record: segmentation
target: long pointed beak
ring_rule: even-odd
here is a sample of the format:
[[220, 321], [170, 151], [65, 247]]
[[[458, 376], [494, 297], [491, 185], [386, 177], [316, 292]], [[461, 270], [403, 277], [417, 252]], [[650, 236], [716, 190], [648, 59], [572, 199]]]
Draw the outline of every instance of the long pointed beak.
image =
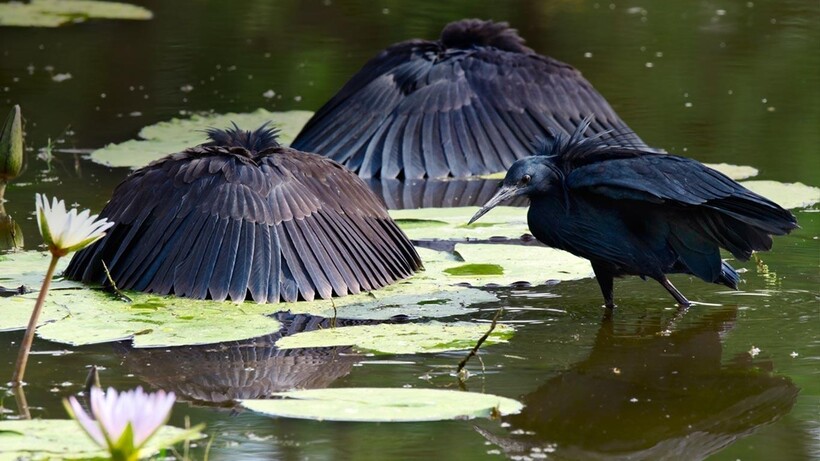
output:
[[514, 197], [519, 194], [519, 189], [513, 186], [504, 186], [489, 200], [485, 204], [484, 206], [477, 211], [473, 217], [469, 220], [468, 224], [471, 224], [488, 212], [500, 203]]

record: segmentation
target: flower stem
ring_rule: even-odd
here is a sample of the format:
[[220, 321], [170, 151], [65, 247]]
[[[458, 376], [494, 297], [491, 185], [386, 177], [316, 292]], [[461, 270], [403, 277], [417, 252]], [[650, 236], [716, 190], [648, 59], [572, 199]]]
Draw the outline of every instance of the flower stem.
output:
[[12, 378], [11, 385], [15, 387], [22, 385], [29, 354], [40, 314], [55, 271], [60, 255], [53, 255], [31, 316], [24, 336], [20, 346], [14, 374]]

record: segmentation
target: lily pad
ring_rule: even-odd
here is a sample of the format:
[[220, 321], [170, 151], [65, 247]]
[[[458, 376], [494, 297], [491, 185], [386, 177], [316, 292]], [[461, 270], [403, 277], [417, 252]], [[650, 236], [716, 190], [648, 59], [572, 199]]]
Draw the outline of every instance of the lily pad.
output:
[[243, 129], [255, 129], [265, 123], [270, 122], [280, 130], [279, 139], [284, 144], [290, 143], [313, 113], [308, 111], [271, 112], [261, 108], [253, 112], [247, 113], [205, 114], [194, 115], [186, 119], [174, 119], [145, 127], [139, 133], [139, 139], [126, 141], [118, 144], [111, 144], [90, 154], [90, 159], [94, 162], [113, 167], [129, 167], [135, 169], [148, 165], [152, 161], [207, 141], [205, 130], [209, 128], [221, 128], [230, 127], [232, 122]]
[[478, 211], [479, 207], [431, 208], [396, 210], [391, 210], [390, 215], [410, 239], [419, 240], [448, 239], [485, 239], [498, 236], [513, 238], [518, 238], [525, 234], [529, 233], [527, 222], [527, 208], [517, 207], [498, 206], [476, 223], [468, 225], [469, 219]]
[[[0, 421], [0, 460], [11, 460], [24, 459], [29, 460], [106, 459], [108, 454], [97, 445], [85, 434], [76, 421], [68, 419], [43, 419], [41, 420], [12, 420]], [[140, 453], [144, 458], [159, 452], [161, 448], [168, 447], [186, 439], [197, 439], [204, 436], [200, 433], [170, 426], [163, 426], [149, 441]]]
[[7, 2], [0, 3], [0, 26], [37, 27], [57, 27], [69, 23], [81, 22], [87, 19], [111, 19], [148, 20], [153, 17], [152, 12], [140, 6], [123, 3], [104, 1], [80, 0], [30, 0], [30, 2]]
[[518, 282], [528, 282], [534, 285], [541, 284], [549, 280], [574, 280], [591, 277], [593, 273], [589, 261], [561, 250], [541, 246], [492, 244], [464, 244], [460, 243], [455, 246], [455, 253], [462, 257], [465, 262], [445, 261], [428, 263], [434, 273], [440, 273], [441, 277], [454, 283], [464, 283], [475, 286], [496, 285], [508, 285]]
[[820, 202], [820, 188], [806, 185], [801, 183], [783, 183], [775, 181], [765, 180], [754, 180], [752, 181], [745, 181], [741, 183], [744, 187], [773, 201], [786, 209], [793, 209], [809, 207]]
[[[51, 258], [49, 253], [34, 251], [26, 251], [0, 255], [0, 285], [9, 288], [16, 288], [22, 285], [34, 290], [38, 290], [41, 285]], [[52, 281], [51, 289], [82, 287], [82, 283], [66, 280], [57, 275]], [[68, 264], [70, 258], [60, 258], [55, 273], [60, 274]]]
[[[490, 325], [470, 322], [444, 323], [434, 322], [424, 323], [363, 325], [308, 331], [284, 337], [277, 342], [277, 346], [282, 349], [308, 348], [342, 346], [354, 346], [357, 350], [386, 354], [434, 353], [458, 350], [467, 350], [474, 347], [479, 338], [487, 332]], [[514, 333], [514, 329], [507, 325], [498, 325], [483, 344], [488, 345], [506, 342]]]
[[[121, 301], [104, 292], [86, 288], [50, 291], [45, 308], [50, 318], [56, 316], [50, 311], [59, 310], [64, 314], [60, 319], [40, 326], [37, 331], [37, 336], [48, 340], [77, 346], [126, 340], [131, 340], [134, 347], [157, 347], [206, 344], [251, 338], [273, 333], [279, 330], [281, 325], [278, 321], [265, 315], [277, 310], [275, 306], [246, 303], [239, 305], [226, 302], [201, 301], [169, 296], [165, 297], [142, 293], [129, 292], [132, 303]], [[26, 297], [32, 307], [37, 294], [9, 298], [19, 306]], [[5, 310], [7, 306], [3, 299], [0, 303], [0, 310]]]
[[[484, 291], [462, 287], [449, 286], [447, 281], [436, 280], [424, 272], [413, 278], [374, 292], [327, 300], [305, 302], [270, 304], [216, 302], [132, 292], [125, 292], [134, 302], [126, 303], [98, 289], [58, 279], [49, 294], [43, 309], [37, 334], [44, 339], [74, 345], [83, 345], [131, 339], [134, 347], [161, 347], [204, 344], [246, 339], [276, 332], [280, 327], [279, 322], [267, 315], [281, 310], [332, 317], [371, 319], [385, 319], [401, 314], [414, 318], [452, 316], [476, 311], [469, 305], [498, 300], [495, 296]], [[48, 259], [37, 252], [21, 252], [3, 256], [0, 272], [5, 284], [17, 287], [22, 279], [38, 288]], [[0, 299], [0, 331], [25, 329], [37, 295], [33, 293]], [[67, 263], [67, 258], [62, 258], [58, 271]]]
[[744, 165], [736, 165], [724, 163], [720, 163], [718, 164], [705, 164], [706, 166], [722, 173], [732, 179], [738, 181], [752, 177], [757, 176], [759, 172], [756, 168]]
[[494, 295], [485, 291], [455, 286], [446, 280], [435, 278], [431, 272], [425, 271], [411, 278], [372, 292], [327, 300], [282, 304], [283, 308], [295, 314], [307, 314], [333, 318], [385, 320], [398, 315], [405, 315], [411, 318], [440, 318], [474, 312], [478, 309], [468, 307], [474, 304], [493, 302], [499, 300]]
[[522, 404], [512, 399], [488, 394], [435, 389], [391, 388], [342, 388], [338, 389], [319, 389], [294, 391], [272, 394], [282, 399], [242, 400], [240, 405], [253, 411], [273, 416], [326, 421], [371, 422], [410, 422], [481, 418], [488, 418], [518, 413], [524, 408]]

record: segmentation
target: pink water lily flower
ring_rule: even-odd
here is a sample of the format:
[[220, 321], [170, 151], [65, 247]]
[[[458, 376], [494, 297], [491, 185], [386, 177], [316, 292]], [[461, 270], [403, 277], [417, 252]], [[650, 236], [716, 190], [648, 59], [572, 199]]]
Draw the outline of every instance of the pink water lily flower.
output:
[[[97, 444], [113, 453], [115, 451], [132, 451], [136, 453], [169, 419], [171, 409], [175, 401], [174, 392], [167, 393], [161, 390], [155, 393], [146, 393], [140, 386], [134, 390], [119, 393], [111, 387], [105, 392], [99, 388], [93, 387], [90, 394], [91, 415], [87, 414], [74, 396], [69, 397], [66, 407], [70, 414]], [[123, 437], [130, 432], [132, 440]]]

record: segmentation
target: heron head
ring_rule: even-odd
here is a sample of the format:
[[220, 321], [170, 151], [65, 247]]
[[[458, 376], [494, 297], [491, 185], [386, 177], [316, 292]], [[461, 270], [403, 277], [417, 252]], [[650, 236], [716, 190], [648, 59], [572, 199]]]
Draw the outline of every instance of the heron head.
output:
[[548, 192], [560, 178], [560, 173], [554, 165], [551, 156], [531, 156], [517, 161], [510, 167], [497, 193], [480, 208], [470, 220], [470, 225], [500, 203], [518, 196], [525, 195], [530, 196]]

